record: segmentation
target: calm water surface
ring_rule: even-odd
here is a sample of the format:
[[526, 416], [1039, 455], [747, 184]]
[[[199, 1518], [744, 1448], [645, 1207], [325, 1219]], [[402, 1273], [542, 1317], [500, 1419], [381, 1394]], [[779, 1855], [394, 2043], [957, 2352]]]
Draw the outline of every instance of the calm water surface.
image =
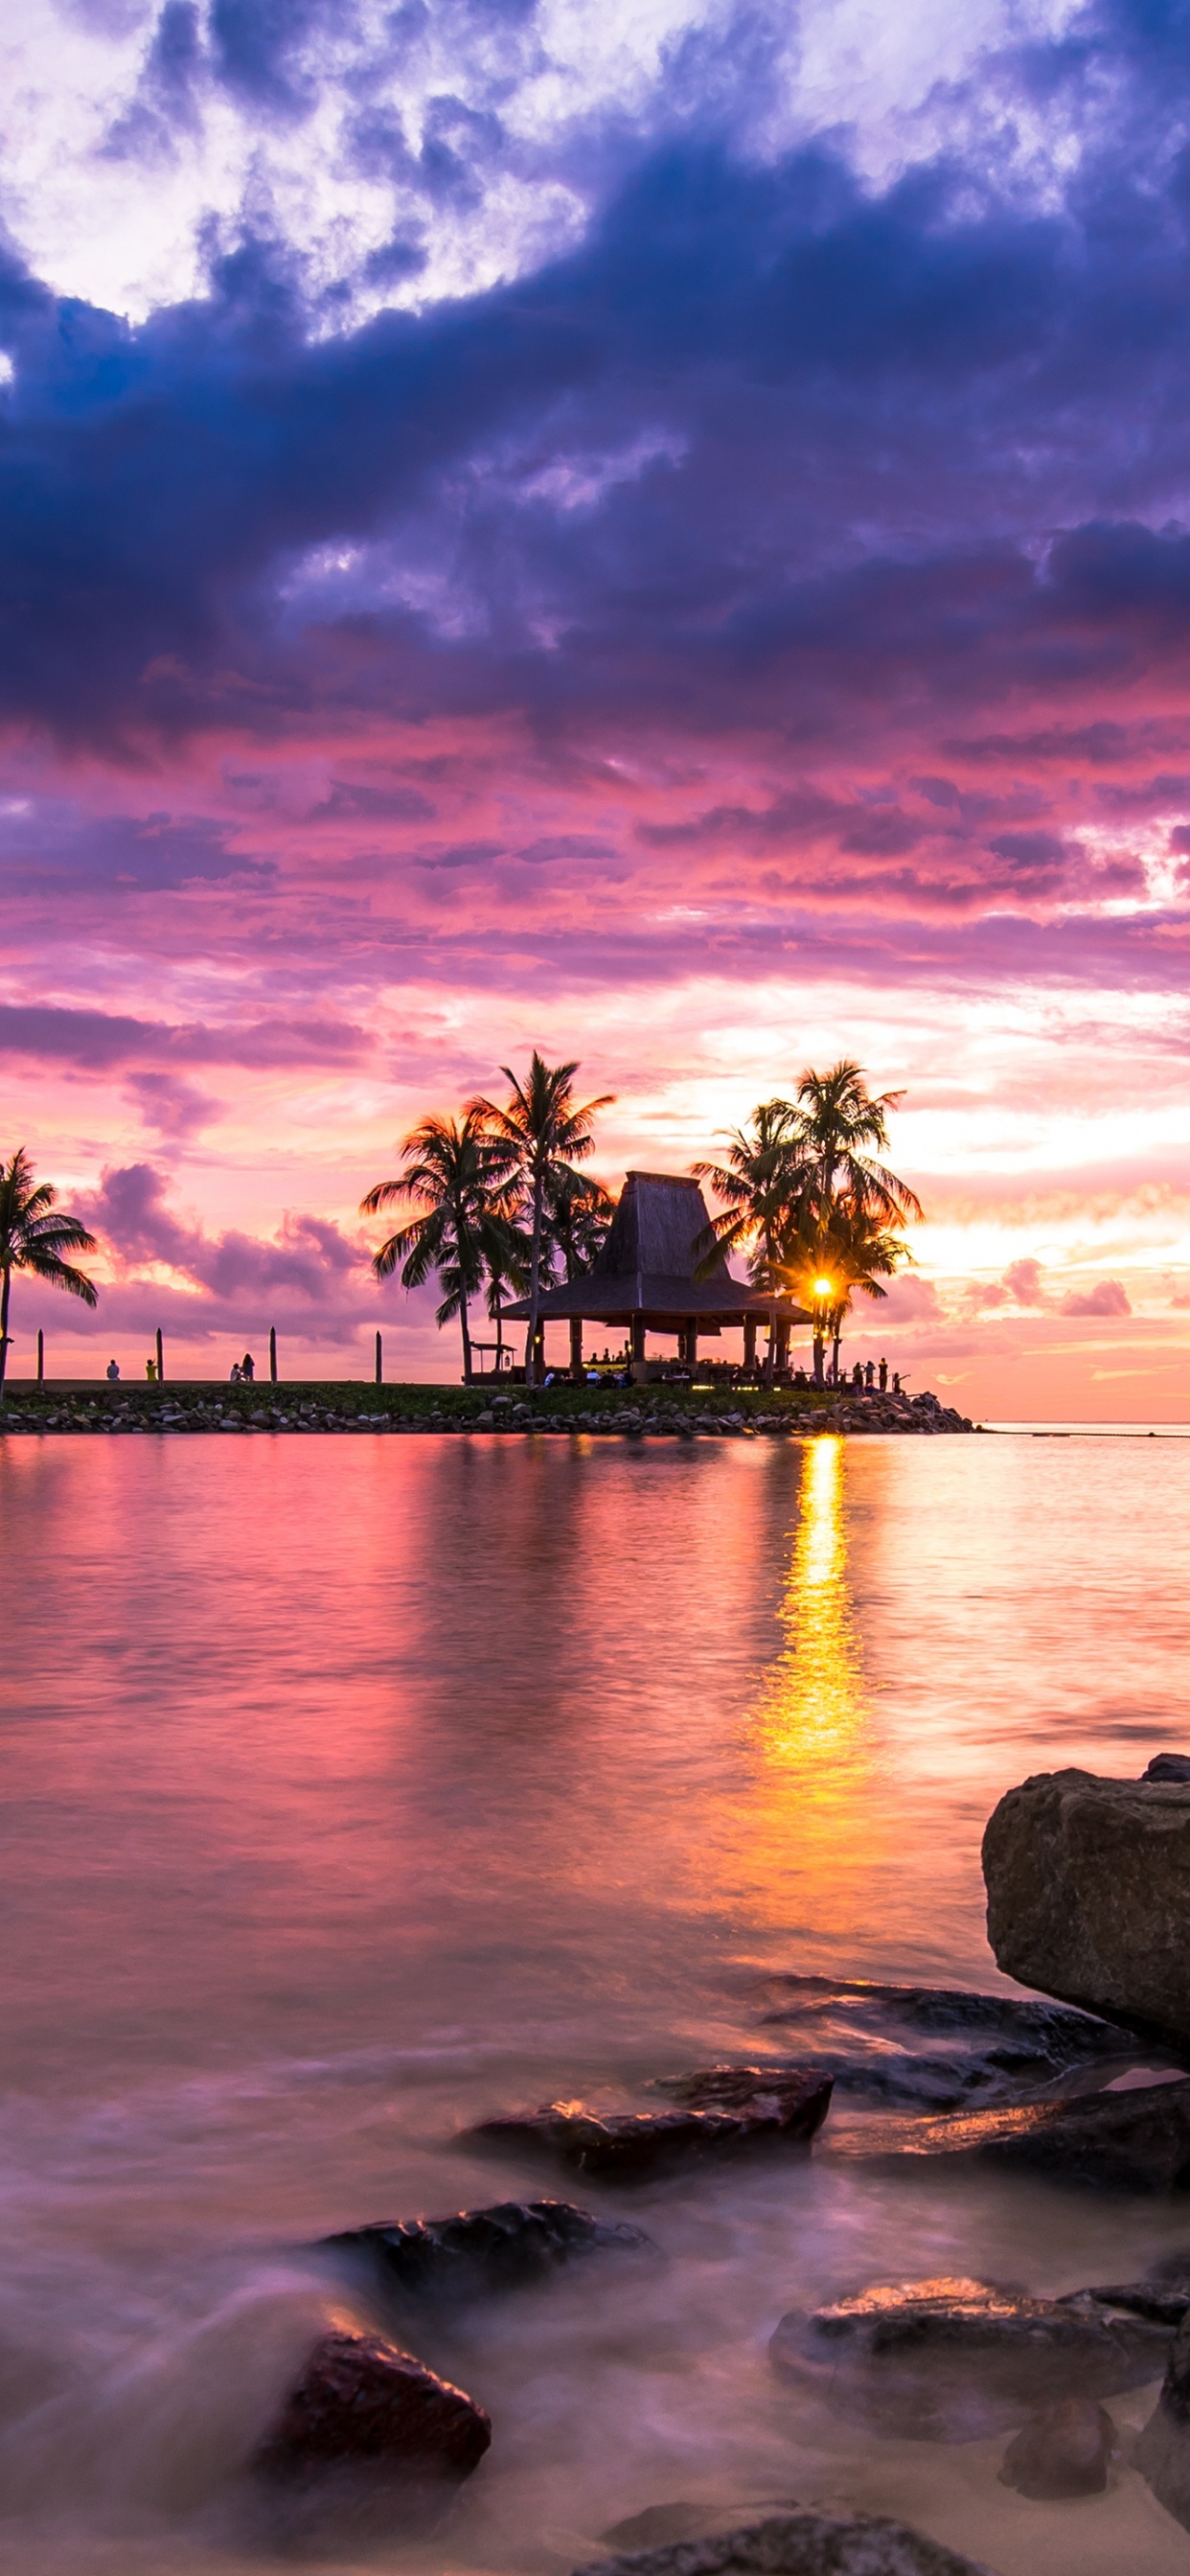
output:
[[[984, 1943], [978, 1839], [999, 1791], [1031, 1770], [1072, 1762], [1134, 1775], [1158, 1747], [1185, 1740], [1190, 1447], [1170, 1441], [609, 1442], [244, 1436], [0, 1442], [4, 1567], [1, 1903], [7, 2088], [0, 2135], [0, 2553], [29, 2576], [239, 2576], [254, 2560], [226, 2516], [227, 2477], [273, 2409], [327, 2302], [302, 2246], [329, 2229], [543, 2189], [540, 2173], [484, 2165], [450, 2143], [467, 2119], [566, 2093], [619, 2102], [657, 2074], [781, 2045], [764, 2021], [779, 1970], [1000, 1985]], [[867, 2440], [769, 2377], [766, 2340], [785, 2307], [870, 2280], [957, 2269], [1058, 2291], [1149, 2261], [1190, 2229], [1143, 2203], [1100, 2208], [1015, 2179], [872, 2171], [825, 2156], [585, 2201], [640, 2220], [662, 2259], [594, 2268], [426, 2331], [422, 2353], [490, 2406], [494, 2448], [438, 2539], [377, 2560], [402, 2569], [568, 2571], [613, 2519], [665, 2499], [845, 2498], [904, 2515], [1011, 2576], [1190, 2570], [1190, 2542], [1127, 2471], [1112, 2494], [1074, 2506], [1031, 2506], [995, 2481], [1003, 2441], [952, 2448]], [[1124, 2432], [1149, 2411], [1143, 2392], [1114, 2406]]]

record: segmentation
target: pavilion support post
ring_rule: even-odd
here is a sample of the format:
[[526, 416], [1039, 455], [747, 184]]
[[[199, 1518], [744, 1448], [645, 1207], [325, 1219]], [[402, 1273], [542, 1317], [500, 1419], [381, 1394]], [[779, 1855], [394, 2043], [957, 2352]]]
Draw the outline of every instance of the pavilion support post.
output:
[[631, 1336], [630, 1349], [633, 1362], [643, 1362], [645, 1355], [645, 1320], [642, 1314], [633, 1314], [631, 1321]]
[[543, 1320], [539, 1320], [533, 1345], [530, 1383], [539, 1387], [544, 1383], [545, 1371], [545, 1324]]
[[698, 1331], [696, 1319], [691, 1318], [687, 1326], [685, 1359], [693, 1377], [697, 1367], [697, 1347]]
[[583, 1351], [583, 1317], [573, 1315], [570, 1320], [570, 1375], [573, 1382], [580, 1384], [584, 1383]]
[[744, 1365], [747, 1370], [754, 1370], [756, 1361], [757, 1319], [753, 1316], [746, 1316], [743, 1325]]
[[789, 1322], [779, 1321], [776, 1327], [776, 1368], [783, 1371], [788, 1366], [790, 1331]]
[[768, 1339], [764, 1367], [765, 1384], [771, 1389], [775, 1377], [777, 1324], [775, 1307], [769, 1309], [768, 1330]]

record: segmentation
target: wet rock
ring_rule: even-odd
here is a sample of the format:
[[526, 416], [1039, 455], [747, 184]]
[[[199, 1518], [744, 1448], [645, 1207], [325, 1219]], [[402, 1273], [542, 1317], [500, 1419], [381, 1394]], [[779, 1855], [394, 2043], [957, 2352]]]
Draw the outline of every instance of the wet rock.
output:
[[704, 2506], [686, 2500], [649, 2507], [612, 2525], [598, 2536], [601, 2541], [620, 2553], [652, 2551], [686, 2541], [705, 2530], [708, 2519], [714, 2518]]
[[640, 2183], [693, 2160], [728, 2157], [763, 2148], [807, 2146], [825, 2118], [831, 2095], [831, 2079], [817, 2068], [715, 2069], [679, 2081], [694, 2088], [697, 2099], [672, 2110], [601, 2114], [579, 2101], [549, 2104], [532, 2113], [491, 2119], [465, 2133], [466, 2143], [526, 2154], [547, 2155], [605, 2183]]
[[1190, 2530], [1190, 2317], [1182, 2324], [1173, 2345], [1157, 2406], [1134, 2448], [1134, 2463], [1166, 2510]]
[[866, 2514], [794, 2509], [725, 2533], [598, 2561], [592, 2568], [575, 2571], [576, 2576], [667, 2576], [989, 2576], [987, 2569], [892, 2520]]
[[368, 2266], [386, 2289], [405, 2298], [455, 2302], [533, 2284], [568, 2263], [604, 2251], [640, 2251], [650, 2243], [641, 2231], [624, 2223], [609, 2224], [566, 2202], [546, 2199], [529, 2203], [508, 2202], [475, 2211], [462, 2211], [440, 2218], [374, 2224], [336, 2234], [322, 2241], [327, 2249]]
[[874, 2285], [829, 2306], [783, 2316], [770, 2342], [770, 2358], [779, 2375], [817, 2389], [832, 2406], [869, 2430], [904, 2438], [962, 2442], [1010, 2428], [1031, 2408], [1071, 2395], [1097, 2399], [1155, 2378], [1170, 2350], [1169, 2334], [1145, 2319], [1108, 2315], [1075, 2301], [1047, 2301], [972, 2280], [946, 2279]]
[[1069, 2397], [1034, 2414], [1009, 2444], [999, 2474], [1000, 2482], [1033, 2500], [1059, 2500], [1105, 2491], [1115, 2439], [1115, 2428], [1104, 2408], [1088, 2398]]
[[1101, 2091], [1073, 2099], [930, 2118], [872, 2121], [862, 2139], [841, 2141], [836, 2151], [881, 2160], [963, 2154], [993, 2166], [1032, 2173], [1063, 2187], [1166, 2196], [1190, 2188], [1190, 2080], [1119, 2091]]
[[322, 2489], [373, 2509], [392, 2498], [399, 2510], [418, 2520], [450, 2489], [472, 2473], [491, 2443], [488, 2414], [461, 2390], [436, 2375], [412, 2355], [374, 2336], [335, 2330], [320, 2337], [250, 2464], [257, 2479], [301, 2495]]
[[1001, 1799], [984, 1832], [983, 1863], [988, 1896], [988, 1935], [999, 1966], [1009, 1975], [1181, 2052], [1190, 2050], [1190, 1986], [1184, 1967], [1186, 1928], [1190, 1915], [1190, 1780], [1117, 1781], [1072, 1769], [1031, 1778]]
[[1085, 2300], [1139, 2316], [1176, 2330], [1190, 2309], [1190, 2247], [1161, 2258], [1140, 2281], [1124, 2284], [1092, 2286], [1081, 2294]]
[[833, 2075], [837, 2091], [852, 2101], [946, 2110], [969, 2102], [990, 2103], [1014, 2097], [1121, 2054], [1120, 2034], [1114, 2025], [1042, 2000], [943, 1988], [898, 1986], [791, 1975], [780, 1980], [791, 1999], [764, 2016], [765, 2024], [796, 2030], [818, 2064]]
[[1164, 1752], [1152, 1758], [1142, 1776], [1145, 1781], [1173, 1781], [1190, 1782], [1190, 1755]]

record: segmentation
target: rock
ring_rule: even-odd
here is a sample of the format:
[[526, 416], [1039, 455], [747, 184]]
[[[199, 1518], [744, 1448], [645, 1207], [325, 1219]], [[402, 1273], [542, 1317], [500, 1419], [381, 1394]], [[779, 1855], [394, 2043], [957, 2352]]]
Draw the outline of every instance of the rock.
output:
[[807, 2146], [824, 2119], [831, 2097], [831, 2078], [816, 2068], [715, 2069], [677, 2082], [694, 2088], [698, 2099], [673, 2110], [600, 2114], [579, 2101], [548, 2104], [533, 2113], [493, 2118], [464, 2133], [466, 2143], [553, 2158], [604, 2182], [623, 2183], [643, 2182], [690, 2160], [725, 2157], [760, 2148]]
[[463, 2211], [441, 2218], [375, 2224], [340, 2232], [322, 2241], [327, 2249], [367, 2263], [386, 2289], [408, 2298], [456, 2302], [537, 2282], [571, 2261], [602, 2251], [643, 2250], [650, 2242], [640, 2231], [624, 2223], [609, 2224], [564, 2201], [542, 2200], [530, 2203], [508, 2202], [476, 2211]]
[[794, 2509], [729, 2532], [603, 2560], [575, 2572], [575, 2576], [659, 2576], [990, 2576], [986, 2569], [897, 2522], [869, 2514]]
[[473, 2472], [491, 2443], [490, 2421], [483, 2408], [409, 2354], [374, 2336], [334, 2329], [319, 2337], [274, 2424], [248, 2463], [262, 2504], [268, 2502], [272, 2533], [288, 2545], [319, 2544], [327, 2530], [339, 2541], [347, 2531], [401, 2536], [420, 2530], [442, 2513], [453, 2489]]
[[1084, 2299], [1142, 2317], [1176, 2330], [1190, 2307], [1190, 2252], [1189, 2248], [1166, 2255], [1153, 2265], [1143, 2279], [1134, 2283], [1090, 2287], [1081, 2294]]
[[653, 2551], [689, 2540], [704, 2529], [710, 2516], [706, 2507], [686, 2501], [649, 2507], [612, 2525], [599, 2535], [600, 2540], [621, 2553]]
[[1172, 1781], [1190, 1782], [1190, 1755], [1165, 1752], [1151, 1759], [1142, 1777], [1146, 1781]]
[[791, 2000], [763, 2019], [797, 2031], [823, 2070], [833, 2074], [837, 2090], [853, 2100], [945, 2110], [975, 2099], [982, 2103], [1020, 2097], [1022, 2092], [1122, 2052], [1115, 2026], [1047, 2001], [945, 1988], [906, 1987], [801, 1975], [781, 1978]]
[[852, 2153], [905, 2157], [963, 2153], [993, 2165], [1034, 2173], [1061, 2186], [1162, 2195], [1190, 2188], [1190, 2084], [1189, 2080], [1115, 2092], [1102, 2091], [1070, 2100], [907, 2121], [891, 2136], [891, 2124], [872, 2123], [872, 2137]]
[[1050, 2301], [966, 2279], [942, 2279], [872, 2286], [824, 2308], [783, 2316], [770, 2342], [770, 2357], [778, 2374], [819, 2390], [828, 2403], [867, 2429], [901, 2438], [964, 2441], [1012, 2428], [1030, 2408], [1070, 2395], [1097, 2398], [1145, 2383], [1159, 2372], [1170, 2349], [1169, 2333], [1143, 2319], [1109, 2316], [1074, 2301]]
[[983, 1844], [989, 1938], [1000, 1969], [1022, 1981], [1185, 2054], [1190, 2047], [1190, 1985], [1184, 1964], [1190, 1916], [1190, 1780], [1115, 1781], [1074, 1769], [1031, 1778], [1001, 1799], [986, 1828]]
[[1173, 2346], [1156, 2410], [1140, 2436], [1134, 2451], [1134, 2463], [1166, 2510], [1190, 2530], [1190, 2318], [1181, 2326]]
[[1105, 2491], [1115, 2439], [1115, 2428], [1104, 2408], [1087, 2398], [1069, 2397], [1033, 2415], [1009, 2444], [999, 2474], [1000, 2482], [1035, 2500], [1058, 2500]]

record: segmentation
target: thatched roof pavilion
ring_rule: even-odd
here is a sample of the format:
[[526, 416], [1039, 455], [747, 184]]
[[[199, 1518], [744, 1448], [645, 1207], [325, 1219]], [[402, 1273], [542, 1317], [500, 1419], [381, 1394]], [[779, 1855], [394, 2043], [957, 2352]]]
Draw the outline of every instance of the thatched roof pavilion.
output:
[[[683, 1357], [693, 1362], [698, 1334], [719, 1334], [726, 1327], [745, 1328], [745, 1354], [751, 1357], [758, 1325], [771, 1324], [786, 1343], [790, 1326], [810, 1320], [803, 1309], [787, 1298], [775, 1298], [733, 1279], [721, 1254], [707, 1277], [695, 1277], [699, 1254], [709, 1234], [709, 1216], [700, 1185], [691, 1177], [629, 1172], [605, 1245], [592, 1271], [579, 1279], [543, 1288], [539, 1302], [540, 1322], [568, 1319], [579, 1334], [584, 1320], [626, 1327], [634, 1360], [643, 1360], [645, 1331], [678, 1335]], [[527, 1300], [504, 1310], [510, 1319], [528, 1320]]]

